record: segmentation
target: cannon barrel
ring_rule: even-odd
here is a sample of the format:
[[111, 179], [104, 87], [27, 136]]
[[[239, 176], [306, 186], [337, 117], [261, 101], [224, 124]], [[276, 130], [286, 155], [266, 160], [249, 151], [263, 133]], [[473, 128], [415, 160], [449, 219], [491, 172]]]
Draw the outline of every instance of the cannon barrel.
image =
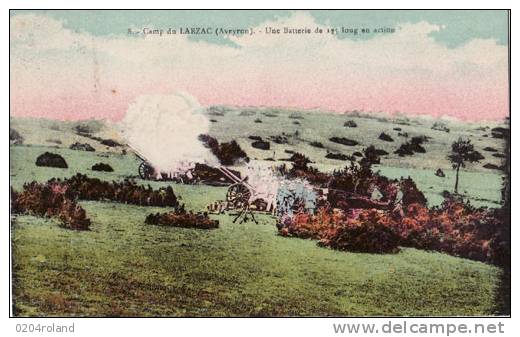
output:
[[242, 179], [241, 179], [235, 175], [228, 169], [226, 167], [220, 166], [216, 168], [220, 171], [227, 177], [236, 183], [241, 183], [246, 186], [246, 187], [252, 191], [255, 191], [255, 188], [246, 181], [247, 177], [245, 177]]

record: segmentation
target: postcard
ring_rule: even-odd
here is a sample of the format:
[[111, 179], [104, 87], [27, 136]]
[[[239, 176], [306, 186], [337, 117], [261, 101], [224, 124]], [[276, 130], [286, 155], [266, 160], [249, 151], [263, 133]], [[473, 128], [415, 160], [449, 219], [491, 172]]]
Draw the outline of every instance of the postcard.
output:
[[509, 10], [11, 10], [10, 15], [10, 151], [11, 315], [17, 317], [396, 317], [510, 316], [511, 224]]

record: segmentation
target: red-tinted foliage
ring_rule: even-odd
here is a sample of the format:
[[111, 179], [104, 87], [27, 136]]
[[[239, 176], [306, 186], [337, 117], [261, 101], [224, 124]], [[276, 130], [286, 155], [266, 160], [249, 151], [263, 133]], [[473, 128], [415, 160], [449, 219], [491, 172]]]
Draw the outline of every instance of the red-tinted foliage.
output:
[[90, 219], [87, 218], [85, 210], [73, 200], [67, 190], [56, 184], [42, 184], [34, 182], [24, 185], [23, 191], [18, 193], [11, 189], [11, 211], [15, 214], [27, 214], [39, 216], [59, 218], [61, 226], [71, 229], [80, 230], [88, 230], [90, 225]]
[[403, 206], [407, 206], [411, 204], [416, 203], [426, 206], [427, 200], [423, 193], [418, 189], [414, 181], [409, 177], [407, 178], [403, 178], [400, 180], [400, 184], [403, 195]]
[[344, 250], [354, 252], [379, 253], [394, 253], [399, 251], [400, 239], [393, 230], [387, 214], [379, 210], [371, 209], [360, 212], [355, 218], [348, 218], [329, 228], [322, 237], [318, 244], [340, 250]]
[[152, 189], [150, 186], [145, 187], [137, 184], [133, 181], [127, 180], [120, 182], [109, 182], [94, 178], [89, 177], [78, 173], [78, 174], [68, 179], [61, 180], [57, 179], [53, 179], [49, 180], [48, 184], [54, 184], [60, 186], [69, 190], [73, 197], [82, 200], [109, 201], [146, 206], [158, 206], [162, 207], [166, 206], [177, 207], [178, 203], [177, 198], [171, 186], [163, 187], [157, 190]]
[[77, 204], [77, 200], [111, 201], [146, 206], [168, 206], [178, 208], [179, 204], [171, 186], [154, 191], [150, 186], [146, 187], [138, 185], [134, 182], [126, 180], [122, 182], [107, 182], [94, 178], [90, 178], [84, 175], [78, 174], [68, 179], [52, 179], [45, 183], [32, 182], [24, 185], [23, 189], [20, 193], [11, 189], [11, 212], [17, 214], [31, 214], [39, 216], [54, 217], [60, 219], [63, 226], [70, 229], [87, 230], [91, 224], [83, 208]]
[[382, 218], [387, 215], [377, 210], [365, 210], [355, 214], [351, 213], [348, 217], [344, 212], [338, 210], [330, 215], [324, 208], [321, 208], [315, 216], [303, 213], [298, 214], [291, 219], [287, 218], [282, 220], [279, 231], [282, 236], [294, 236], [302, 238], [318, 239], [320, 245], [330, 247], [334, 249], [356, 252], [379, 253], [389, 253], [398, 251], [399, 239], [392, 230]]
[[290, 218], [282, 218], [279, 224], [279, 233], [284, 236], [292, 236], [320, 240], [320, 244], [336, 249], [361, 252], [382, 253], [396, 252], [398, 246], [405, 246], [428, 250], [434, 250], [470, 259], [501, 264], [501, 256], [508, 256], [507, 234], [502, 224], [500, 211], [483, 208], [473, 208], [467, 203], [454, 199], [446, 199], [441, 206], [430, 209], [419, 203], [411, 203], [405, 208], [403, 217], [397, 216], [389, 210], [365, 209], [353, 209], [347, 212], [337, 210], [333, 213], [321, 207], [316, 215], [300, 214]]

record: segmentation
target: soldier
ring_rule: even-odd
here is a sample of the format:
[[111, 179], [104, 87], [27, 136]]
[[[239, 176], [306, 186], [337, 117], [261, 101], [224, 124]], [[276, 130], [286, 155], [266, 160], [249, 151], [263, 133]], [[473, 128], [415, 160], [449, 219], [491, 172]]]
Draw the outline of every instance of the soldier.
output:
[[402, 184], [398, 182], [399, 183], [394, 183], [397, 190], [395, 194], [395, 196], [391, 203], [392, 213], [393, 215], [401, 218], [404, 217], [403, 204], [403, 198], [404, 194], [402, 190]]

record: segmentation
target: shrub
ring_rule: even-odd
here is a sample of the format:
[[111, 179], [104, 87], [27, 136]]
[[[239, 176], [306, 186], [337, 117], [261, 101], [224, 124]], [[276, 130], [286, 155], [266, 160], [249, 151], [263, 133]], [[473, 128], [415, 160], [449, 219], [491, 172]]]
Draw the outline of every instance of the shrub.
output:
[[36, 162], [36, 166], [50, 167], [61, 168], [68, 168], [68, 166], [65, 160], [61, 155], [53, 153], [47, 152], [44, 153], [37, 157]]
[[410, 141], [402, 144], [401, 145], [394, 153], [398, 154], [399, 156], [403, 156], [412, 155], [415, 153], [424, 153], [427, 151], [426, 150], [422, 145], [426, 140], [427, 142], [427, 138], [423, 136], [424, 137], [412, 137]]
[[364, 210], [353, 217], [347, 217], [344, 212], [338, 211], [332, 213], [328, 212], [324, 208], [320, 208], [315, 216], [304, 213], [300, 213], [291, 218], [282, 218], [279, 222], [278, 226], [280, 235], [285, 236], [319, 240], [319, 245], [329, 247], [334, 249], [355, 252], [378, 253], [392, 253], [397, 252], [400, 239], [385, 222], [381, 220], [386, 215], [376, 210]]
[[91, 169], [95, 171], [112, 172], [114, 171], [112, 167], [110, 165], [103, 163], [96, 163], [98, 164], [94, 164]]
[[199, 139], [217, 158], [222, 165], [232, 165], [236, 163], [241, 160], [248, 162], [249, 160], [248, 156], [242, 149], [238, 143], [234, 140], [224, 143], [219, 144], [218, 140], [206, 134], [201, 134], [203, 135], [199, 135]]
[[271, 112], [263, 112], [262, 114], [267, 117], [272, 117], [270, 118], [278, 117], [278, 114]]
[[210, 229], [219, 228], [219, 221], [210, 219], [206, 213], [201, 213], [195, 214], [191, 212], [188, 213], [179, 211], [171, 211], [173, 212], [163, 213], [150, 214], [146, 217], [145, 222], [146, 224], [164, 226], [169, 226], [187, 228]]
[[270, 139], [272, 141], [275, 143], [280, 144], [286, 144], [288, 143], [288, 139], [287, 136], [283, 135], [277, 135], [275, 136], [271, 136]]
[[324, 147], [323, 143], [316, 141], [312, 141], [308, 144], [311, 146], [318, 148], [324, 148]]
[[449, 133], [450, 131], [450, 129], [443, 123], [439, 121], [435, 121], [431, 128], [433, 130], [441, 131]]
[[279, 220], [277, 224], [280, 236], [293, 237], [297, 237], [305, 239], [312, 239], [319, 240], [328, 228], [340, 220], [335, 218], [325, 209], [320, 207], [316, 215], [311, 215], [307, 213], [297, 213], [294, 217], [282, 216]]
[[110, 139], [103, 139], [99, 142], [103, 145], [110, 147], [119, 147], [123, 145], [114, 140]]
[[319, 242], [320, 245], [339, 250], [343, 250], [352, 252], [375, 253], [379, 254], [390, 253], [395, 253], [399, 251], [400, 238], [389, 225], [391, 222], [383, 212], [373, 209], [361, 211], [356, 218], [343, 221], [327, 230]]
[[19, 145], [23, 143], [24, 139], [19, 132], [14, 129], [10, 128], [9, 131], [9, 136], [10, 144], [13, 145]]
[[251, 145], [254, 149], [255, 148], [263, 150], [269, 150], [270, 148], [270, 143], [267, 141], [259, 140], [251, 143]]
[[378, 138], [381, 140], [389, 142], [393, 142], [394, 141], [392, 137], [384, 132], [382, 132], [379, 136]]
[[415, 183], [412, 178], [408, 177], [409, 178], [402, 178], [400, 182], [401, 188], [403, 195], [402, 201], [404, 206], [408, 206], [408, 205], [416, 203], [422, 205], [427, 205], [427, 200], [423, 193], [418, 189]]
[[360, 165], [365, 168], [370, 170], [372, 165], [379, 164], [380, 164], [380, 153], [386, 153], [387, 155], [386, 151], [382, 152], [374, 147], [375, 146], [371, 145], [366, 148], [363, 149], [363, 156], [361, 160], [360, 161]]
[[33, 182], [24, 185], [23, 190], [18, 193], [11, 188], [11, 211], [15, 214], [26, 214], [45, 217], [53, 217], [60, 220], [60, 226], [70, 229], [79, 230], [88, 230], [90, 225], [90, 219], [87, 218], [86, 213], [82, 207], [76, 203], [67, 189], [55, 184], [42, 184]]
[[486, 163], [486, 164], [482, 166], [487, 169], [500, 170], [500, 167], [494, 164], [490, 163]]
[[438, 168], [436, 172], [435, 173], [436, 176], [441, 177], [445, 177], [445, 174], [441, 168]]
[[81, 230], [88, 229], [90, 222], [84, 210], [77, 204], [77, 200], [111, 201], [146, 206], [166, 206], [178, 208], [179, 204], [171, 186], [154, 190], [150, 186], [146, 187], [138, 185], [134, 182], [127, 180], [120, 182], [107, 182], [94, 178], [90, 178], [80, 173], [70, 178], [62, 180], [53, 178], [45, 183], [32, 182], [24, 185], [22, 192], [17, 192], [11, 189], [11, 209], [13, 213], [52, 217], [60, 219], [62, 227]]
[[343, 137], [332, 137], [329, 139], [332, 143], [333, 142], [348, 146], [355, 146], [359, 144], [357, 141], [353, 140]]
[[72, 144], [71, 144], [69, 148], [73, 150], [78, 150], [83, 151], [94, 152], [95, 150], [90, 144], [86, 143], [81, 143], [77, 142]]
[[133, 181], [129, 180], [125, 180], [121, 182], [108, 182], [95, 178], [90, 178], [79, 173], [68, 179], [61, 181], [52, 179], [48, 182], [56, 182], [63, 186], [66, 186], [77, 199], [84, 200], [104, 201], [104, 200], [144, 206], [154, 206], [165, 207], [163, 206], [177, 207], [178, 203], [177, 198], [171, 186], [162, 187], [157, 190], [152, 189], [150, 186], [145, 187], [137, 184]]
[[353, 128], [357, 127], [357, 126], [356, 122], [352, 120], [349, 120], [344, 123], [344, 127], [349, 127]]
[[234, 140], [220, 144], [218, 154], [216, 155], [222, 165], [232, 165], [236, 163], [241, 160], [248, 162], [249, 160], [248, 156], [242, 149], [238, 143]]
[[79, 124], [75, 126], [73, 128], [76, 133], [80, 135], [89, 135], [94, 131], [87, 125]]
[[88, 122], [84, 123], [78, 124], [73, 127], [73, 130], [78, 134], [84, 136], [89, 136], [93, 133], [99, 131], [100, 127], [94, 122], [91, 123]]
[[297, 152], [292, 154], [292, 155], [289, 159], [289, 161], [293, 162], [293, 169], [296, 170], [307, 170], [308, 168], [308, 164], [311, 163], [311, 160], [303, 154]]
[[509, 129], [502, 127], [496, 127], [492, 129], [491, 130], [491, 134], [493, 138], [505, 139], [509, 138], [510, 133]]
[[355, 161], [355, 157], [347, 155], [340, 153], [332, 153], [330, 152], [325, 155], [325, 158], [345, 161], [350, 160]]
[[405, 206], [403, 217], [393, 215], [391, 211], [372, 209], [351, 209], [347, 212], [322, 208], [314, 215], [300, 213], [292, 217], [282, 216], [277, 224], [280, 235], [320, 240], [319, 245], [341, 250], [376, 253], [391, 253], [397, 251], [399, 246], [413, 247], [425, 250], [434, 250], [461, 257], [499, 264], [508, 257], [509, 247], [507, 243], [509, 232], [503, 221], [504, 217], [500, 209], [490, 210], [483, 208], [475, 208], [459, 199], [449, 197], [441, 206], [428, 209], [425, 205], [414, 203]]

